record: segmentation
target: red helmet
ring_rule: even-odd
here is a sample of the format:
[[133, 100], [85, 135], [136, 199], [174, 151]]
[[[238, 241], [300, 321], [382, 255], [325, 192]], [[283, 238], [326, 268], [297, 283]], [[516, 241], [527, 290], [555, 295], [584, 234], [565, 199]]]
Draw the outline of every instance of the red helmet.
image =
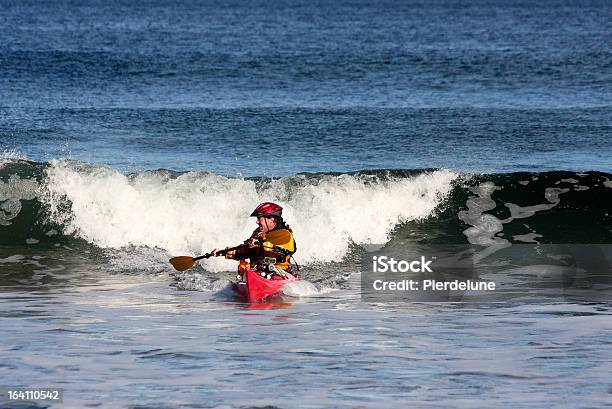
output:
[[258, 217], [262, 216], [264, 217], [271, 216], [275, 216], [280, 217], [282, 214], [282, 207], [274, 203], [270, 202], [264, 202], [257, 206], [250, 216], [253, 217]]

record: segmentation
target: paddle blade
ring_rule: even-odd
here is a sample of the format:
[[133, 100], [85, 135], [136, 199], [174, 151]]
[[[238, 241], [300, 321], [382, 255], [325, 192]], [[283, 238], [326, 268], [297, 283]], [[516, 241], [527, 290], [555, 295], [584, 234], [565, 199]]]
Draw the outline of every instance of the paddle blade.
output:
[[169, 261], [177, 271], [183, 271], [193, 267], [195, 264], [194, 258], [189, 256], [177, 256], [179, 257], [174, 257], [169, 260]]

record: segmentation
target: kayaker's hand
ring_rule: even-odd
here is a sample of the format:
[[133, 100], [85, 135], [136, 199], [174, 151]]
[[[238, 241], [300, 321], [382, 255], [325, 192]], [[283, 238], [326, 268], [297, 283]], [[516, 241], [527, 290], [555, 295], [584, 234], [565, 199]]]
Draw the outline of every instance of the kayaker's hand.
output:
[[220, 255], [219, 252], [219, 250], [217, 249], [213, 249], [211, 252], [212, 256], [216, 257]]
[[252, 238], [247, 241], [248, 248], [256, 248], [260, 246], [260, 242], [259, 238]]

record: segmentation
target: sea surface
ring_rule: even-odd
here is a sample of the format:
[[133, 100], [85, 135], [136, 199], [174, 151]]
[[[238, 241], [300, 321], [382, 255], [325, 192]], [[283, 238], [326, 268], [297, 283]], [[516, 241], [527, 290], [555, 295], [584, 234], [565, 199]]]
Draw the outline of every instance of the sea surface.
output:
[[[612, 4], [607, 1], [312, 1], [0, 1], [0, 388], [62, 388], [64, 402], [0, 403], [0, 408], [395, 408], [399, 406], [422, 408], [591, 408], [612, 405], [612, 268], [612, 159]], [[527, 293], [498, 302], [365, 302], [361, 295], [362, 259], [371, 245], [400, 251], [414, 245], [471, 245], [495, 259], [486, 264], [520, 288], [562, 280], [562, 294]], [[177, 255], [197, 255], [244, 240], [256, 225], [248, 216], [258, 202], [277, 201], [295, 234], [302, 282], [287, 286], [281, 299], [249, 305], [230, 292], [236, 262], [212, 258], [185, 272], [174, 272], [167, 259]], [[520, 266], [502, 257], [501, 252], [554, 245], [599, 251], [595, 270], [575, 270], [578, 259], [529, 259]]]

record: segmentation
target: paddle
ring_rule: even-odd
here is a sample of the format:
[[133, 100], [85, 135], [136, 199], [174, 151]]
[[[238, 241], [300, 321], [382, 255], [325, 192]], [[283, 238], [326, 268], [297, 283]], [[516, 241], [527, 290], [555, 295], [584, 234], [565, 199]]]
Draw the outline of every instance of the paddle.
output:
[[[213, 256], [212, 252], [197, 257], [183, 256], [172, 257], [169, 261], [177, 271], [183, 271], [193, 267], [196, 261], [203, 259], [209, 258]], [[221, 250], [217, 252], [217, 255], [225, 255], [227, 252], [236, 250], [243, 247], [244, 244], [238, 246]]]

